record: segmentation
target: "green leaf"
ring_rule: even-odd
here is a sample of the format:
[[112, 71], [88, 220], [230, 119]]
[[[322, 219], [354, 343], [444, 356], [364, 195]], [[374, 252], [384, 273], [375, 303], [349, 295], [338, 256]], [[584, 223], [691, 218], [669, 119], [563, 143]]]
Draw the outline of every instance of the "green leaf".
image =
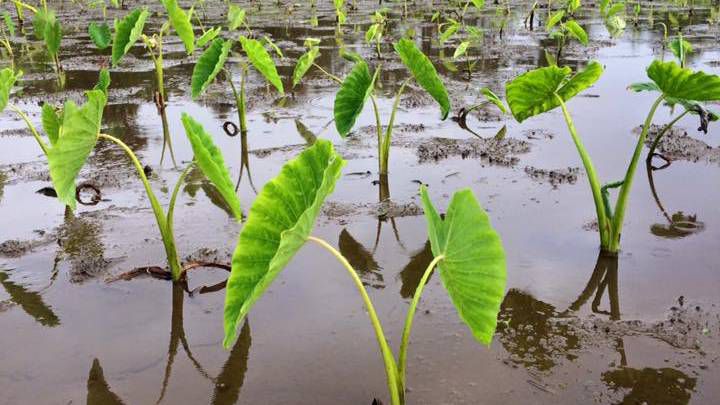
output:
[[46, 22], [45, 27], [44, 39], [48, 52], [51, 57], [56, 57], [59, 52], [62, 36], [62, 29], [59, 21], [55, 17], [53, 13], [49, 13], [50, 16]]
[[679, 37], [674, 39], [670, 42], [669, 47], [676, 58], [684, 65], [687, 55], [693, 52], [693, 48], [692, 45], [681, 37]]
[[227, 285], [224, 312], [225, 348], [230, 347], [236, 336], [236, 330], [253, 305], [257, 301], [305, 242], [311, 232], [324, 200], [332, 193], [345, 162], [334, 150], [330, 141], [320, 139], [294, 159], [285, 164], [278, 176], [266, 184], [251, 208], [247, 221], [242, 230], [232, 260], [232, 269]]
[[198, 122], [184, 112], [181, 119], [194, 153], [194, 159], [195, 163], [209, 180], [214, 184], [231, 210], [233, 217], [239, 221], [243, 218], [239, 200], [235, 192], [233, 184], [228, 171], [226, 167], [222, 153], [214, 144], [211, 137]]
[[243, 50], [244, 50], [253, 66], [265, 77], [265, 79], [275, 87], [281, 95], [284, 95], [284, 90], [282, 82], [278, 73], [274, 62], [270, 55], [260, 42], [241, 35], [240, 40]]
[[100, 90], [91, 90], [86, 93], [88, 100], [82, 107], [78, 107], [73, 101], [68, 101], [64, 104], [62, 125], [57, 142], [48, 150], [48, 159], [50, 170], [50, 176], [58, 197], [61, 202], [74, 209], [76, 204], [75, 196], [76, 192], [75, 181], [78, 174], [84, 165], [87, 158], [94, 148], [100, 131], [103, 111], [106, 101], [106, 95]]
[[565, 15], [565, 14], [564, 10], [561, 10], [554, 13], [549, 17], [547, 22], [546, 25], [546, 30], [549, 31], [555, 26], [562, 21], [562, 19]]
[[720, 100], [720, 76], [707, 74], [701, 71], [694, 72], [686, 68], [682, 68], [673, 61], [669, 62], [654, 61], [647, 69], [648, 76], [658, 87], [666, 97], [685, 100], [706, 101], [711, 101]]
[[50, 142], [51, 146], [54, 146], [57, 142], [59, 135], [61, 124], [61, 120], [54, 107], [48, 103], [44, 103], [42, 107], [41, 114], [41, 120], [43, 129], [47, 135]]
[[0, 71], [0, 112], [2, 112], [8, 104], [11, 91], [16, 81], [22, 76], [23, 72], [19, 70], [16, 74], [12, 68], [5, 68]]
[[584, 29], [574, 20], [570, 20], [565, 23], [565, 26], [570, 34], [579, 41], [583, 45], [587, 46], [589, 41], [588, 35]]
[[505, 105], [499, 97], [493, 92], [488, 88], [486, 87], [481, 89], [481, 93], [487, 100], [495, 105], [505, 114], [508, 112]]
[[615, 15], [620, 13], [625, 12], [625, 3], [621, 2], [612, 5], [609, 9], [606, 16], [608, 18], [615, 16]]
[[483, 9], [485, 4], [485, 0], [472, 0], [472, 3], [478, 11]]
[[660, 91], [660, 88], [653, 82], [645, 82], [641, 83], [634, 83], [628, 86], [628, 89], [632, 90], [636, 92], [647, 91]]
[[7, 28], [10, 35], [10, 37], [14, 37], [16, 34], [16, 27], [8, 11], [4, 11], [3, 13], [3, 17], [5, 25]]
[[398, 41], [395, 45], [395, 50], [400, 56], [403, 63], [411, 72], [417, 83], [427, 91], [438, 103], [441, 109], [441, 120], [446, 119], [450, 111], [451, 107], [448, 94], [446, 89], [435, 68], [429, 58], [417, 48], [415, 42], [405, 38]]
[[454, 52], [453, 57], [453, 59], [457, 59], [465, 54], [470, 44], [470, 42], [468, 41], [464, 41], [459, 44], [459, 45]]
[[493, 228], [486, 213], [477, 201], [469, 188], [455, 192], [449, 205], [444, 219], [440, 217], [429, 198], [427, 190], [423, 185], [421, 191], [423, 206], [428, 224], [428, 233], [434, 257], [444, 256], [438, 265], [441, 280], [461, 318], [470, 329], [477, 340], [486, 345], [490, 344], [496, 328], [498, 315], [505, 291], [506, 281], [506, 268], [505, 253], [500, 237]]
[[149, 11], [145, 8], [141, 9], [137, 9], [133, 11], [120, 21], [115, 20], [115, 29], [112, 47], [112, 63], [115, 67], [122, 58], [132, 47], [142, 34], [145, 23], [149, 15]]
[[45, 27], [50, 13], [47, 12], [41, 8], [35, 15], [32, 22], [33, 26], [33, 34], [37, 40], [44, 40], [45, 32]]
[[450, 23], [450, 25], [441, 33], [439, 38], [441, 43], [445, 43], [446, 42], [456, 33], [459, 28], [459, 24], [457, 23]]
[[279, 58], [284, 58], [284, 56], [281, 49], [267, 36], [263, 36], [263, 38], [264, 42], [270, 46], [273, 51], [277, 54]]
[[366, 42], [369, 43], [374, 39], [377, 34], [380, 24], [375, 23], [371, 25], [366, 32], [365, 37]]
[[231, 4], [228, 10], [228, 26], [230, 31], [236, 30], [244, 23], [246, 14], [245, 10], [235, 5]]
[[334, 117], [337, 131], [341, 136], [345, 137], [352, 129], [366, 102], [373, 90], [375, 77], [371, 76], [369, 68], [366, 62], [360, 62], [355, 65], [343, 82], [340, 89], [337, 93], [334, 102]]
[[294, 87], [299, 84], [302, 79], [306, 74], [312, 66], [315, 60], [320, 54], [318, 47], [314, 46], [299, 58], [294, 70], [293, 74], [292, 85]]
[[197, 43], [195, 44], [199, 47], [203, 47], [204, 46], [209, 42], [215, 39], [220, 33], [223, 27], [219, 26], [218, 27], [212, 28], [205, 32], [201, 37], [197, 39]]
[[111, 45], [112, 37], [111, 33], [110, 28], [106, 23], [98, 24], [92, 21], [87, 29], [91, 39], [98, 49], [106, 49]]
[[194, 52], [195, 38], [191, 21], [189, 16], [178, 4], [178, 0], [160, 0], [168, 13], [169, 20], [172, 26], [183, 43], [187, 53], [189, 55]]
[[102, 68], [99, 73], [99, 77], [97, 82], [93, 89], [96, 90], [101, 90], [105, 94], [106, 98], [108, 94], [108, 89], [110, 85], [111, 81], [109, 72], [106, 68]]
[[358, 63], [365, 62], [364, 58], [362, 56], [355, 52], [347, 50], [345, 47], [341, 47], [339, 51], [341, 57], [346, 60], [353, 63]]
[[582, 91], [593, 85], [603, 73], [603, 67], [597, 62], [593, 61], [588, 64], [585, 69], [571, 76], [571, 69], [567, 67], [550, 66], [533, 70], [519, 76], [506, 85], [506, 99], [516, 120], [521, 122], [531, 117], [553, 109], [561, 105], [555, 95], [560, 97], [563, 101], [567, 101]]
[[232, 41], [227, 41], [220, 38], [214, 40], [210, 46], [205, 50], [199, 58], [194, 67], [191, 79], [191, 88], [192, 98], [195, 99], [201, 95], [214, 80], [217, 75], [223, 68], [232, 45]]

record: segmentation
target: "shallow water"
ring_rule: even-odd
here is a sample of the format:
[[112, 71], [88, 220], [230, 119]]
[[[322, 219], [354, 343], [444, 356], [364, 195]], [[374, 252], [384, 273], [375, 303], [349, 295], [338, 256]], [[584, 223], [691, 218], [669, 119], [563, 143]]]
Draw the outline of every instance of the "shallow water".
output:
[[[506, 118], [468, 119], [475, 130], [490, 138], [506, 125], [509, 153], [448, 157], [435, 161], [420, 152], [442, 137], [477, 142], [451, 120], [440, 122], [438, 109], [428, 97], [410, 90], [402, 102], [390, 160], [390, 196], [395, 206], [379, 208], [372, 112], [366, 108], [352, 137], [340, 140], [330, 120], [336, 86], [315, 69], [283, 104], [253, 73], [250, 78], [249, 155], [253, 184], [259, 188], [306, 145], [298, 123], [319, 137], [332, 139], [349, 163], [314, 232], [338, 247], [361, 272], [392, 345], [397, 347], [408, 302], [430, 257], [418, 194], [418, 182], [427, 184], [432, 198], [443, 208], [456, 188], [472, 187], [502, 237], [508, 257], [508, 293], [502, 307], [497, 337], [489, 349], [477, 344], [457, 316], [437, 277], [432, 278], [420, 305], [410, 348], [408, 403], [589, 403], [712, 404], [720, 393], [720, 325], [719, 276], [720, 207], [720, 161], [704, 158], [674, 161], [669, 168], [652, 173], [657, 196], [666, 214], [696, 215], [700, 230], [686, 234], [670, 228], [653, 195], [644, 166], [638, 170], [623, 236], [623, 250], [617, 259], [598, 258], [598, 236], [590, 228], [595, 213], [583, 171], [573, 181], [556, 184], [537, 172], [581, 166], [559, 110], [518, 124]], [[147, 200], [128, 159], [112, 145], [101, 142], [80, 177], [102, 187], [104, 201], [68, 216], [56, 200], [35, 193], [50, 183], [39, 148], [20, 121], [7, 111], [0, 116], [0, 241], [18, 241], [0, 257], [0, 360], [0, 403], [258, 403], [281, 404], [370, 403], [376, 397], [387, 400], [383, 365], [362, 303], [340, 265], [313, 244], [303, 248], [255, 307], [232, 351], [221, 349], [223, 292], [189, 296], [168, 282], [148, 278], [106, 283], [105, 279], [136, 267], [164, 264], [164, 251]], [[610, 38], [595, 9], [579, 18], [592, 39], [589, 48], [569, 45], [563, 61], [573, 67], [597, 58], [607, 70], [598, 83], [568, 105], [604, 182], [621, 178], [653, 95], [627, 92], [627, 84], [645, 80], [644, 67], [662, 55], [660, 22], [671, 19], [656, 6], [653, 28], [646, 12], [637, 30], [631, 24], [621, 38]], [[179, 172], [167, 160], [161, 166], [162, 128], [152, 99], [153, 73], [150, 60], [138, 45], [113, 74], [104, 131], [124, 139], [154, 171], [151, 181], [161, 201], [168, 201]], [[40, 101], [80, 100], [83, 90], [93, 87], [99, 65], [109, 59], [90, 45], [84, 26], [102, 17], [98, 10], [79, 15], [67, 5], [57, 13], [75, 29], [64, 38], [61, 59], [68, 75], [65, 90], [59, 92], [50, 67], [31, 41], [18, 55], [25, 74], [22, 94], [11, 98], [38, 123]], [[471, 81], [438, 65], [451, 93], [454, 110], [478, 100], [478, 90], [485, 85], [502, 94], [504, 81], [541, 64], [543, 31], [523, 29], [523, 6], [515, 6], [500, 40], [492, 6], [476, 21], [486, 29], [486, 48]], [[166, 44], [168, 115], [177, 163], [193, 159], [179, 116], [188, 111], [212, 132], [235, 176], [240, 170], [240, 139], [225, 136], [220, 125], [237, 117], [228, 87], [216, 85], [196, 103], [189, 98], [189, 80], [194, 60], [184, 56], [181, 43], [171, 36]], [[351, 66], [337, 55], [334, 14], [328, 1], [313, 9], [297, 4], [291, 14], [273, 5], [249, 6], [252, 27], [281, 45], [286, 57], [279, 65], [287, 87], [305, 36], [322, 38], [320, 65], [341, 77]], [[194, 176], [179, 198], [175, 229], [181, 258], [229, 261], [240, 227], [212, 202], [212, 190]], [[434, 59], [453, 54], [454, 45], [438, 46], [429, 2], [418, 1], [408, 21], [401, 21], [402, 3], [394, 4], [383, 64], [381, 109], [387, 120], [395, 87], [408, 74], [391, 55], [391, 42], [412, 26], [422, 38], [422, 49]], [[682, 30], [696, 51], [688, 62], [692, 68], [718, 73], [717, 28], [707, 26], [708, 9], [698, 6]], [[341, 34], [345, 45], [378, 63], [362, 40], [375, 2], [361, 2]], [[718, 149], [717, 127], [707, 135], [696, 133], [697, 122], [688, 117], [677, 124], [692, 137]], [[192, 274], [190, 288], [221, 282], [227, 274], [219, 270]], [[245, 176], [239, 189], [245, 211], [255, 195]], [[208, 25], [221, 20], [224, 7], [207, 3]], [[654, 122], [668, 122], [669, 110], [663, 107]], [[145, 30], [156, 30], [162, 22], [155, 16]], [[126, 13], [109, 9], [109, 19]]]

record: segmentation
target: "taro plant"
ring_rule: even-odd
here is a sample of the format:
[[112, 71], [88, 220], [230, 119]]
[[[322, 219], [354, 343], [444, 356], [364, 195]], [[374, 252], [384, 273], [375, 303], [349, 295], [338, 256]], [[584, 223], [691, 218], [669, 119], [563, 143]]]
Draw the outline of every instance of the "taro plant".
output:
[[[622, 180], [602, 185], [588, 152], [585, 148], [574, 124], [566, 103], [579, 93], [593, 85], [603, 73], [603, 67], [597, 62], [591, 62], [582, 70], [574, 74], [569, 67], [551, 66], [533, 70], [519, 76], [508, 83], [506, 89], [506, 98], [515, 119], [521, 122], [531, 117], [560, 107], [572, 138], [587, 174], [595, 204], [601, 249], [606, 252], [614, 254], [619, 251], [623, 225], [635, 173], [655, 114], [659, 106], [664, 102], [670, 105], [681, 104], [693, 105], [708, 101], [720, 100], [720, 77], [684, 68], [673, 62], [654, 61], [646, 70], [651, 82], [634, 84], [629, 87], [636, 91], [652, 91], [660, 93], [652, 105], [643, 125], [625, 175]], [[620, 188], [614, 206], [610, 202], [610, 189]], [[705, 115], [698, 113], [702, 119]], [[669, 124], [674, 124], [677, 119]]]
[[587, 47], [589, 40], [588, 35], [584, 29], [573, 19], [567, 19], [565, 10], [560, 10], [550, 16], [546, 24], [546, 30], [548, 33], [550, 38], [556, 41], [557, 46], [555, 58], [555, 62], [559, 62], [564, 48], [568, 40], [574, 38], [583, 45]]
[[10, 60], [11, 68], [14, 68], [14, 55], [11, 40], [16, 34], [16, 27], [10, 15], [7, 11], [3, 11], [3, 20], [0, 24], [0, 43], [7, 53], [7, 58]]
[[48, 9], [46, 4], [43, 0], [42, 8], [35, 10], [35, 15], [33, 21], [34, 36], [39, 40], [43, 40], [48, 57], [52, 60], [53, 66], [57, 76], [60, 87], [64, 87], [64, 83], [65, 79], [62, 67], [60, 63], [59, 54], [63, 32], [61, 25], [54, 12]]
[[372, 24], [369, 26], [365, 34], [365, 39], [368, 44], [374, 43], [377, 58], [382, 59], [381, 45], [385, 32], [388, 18], [387, 16], [388, 10], [384, 8], [375, 12], [371, 17]]
[[231, 347], [236, 338], [237, 330], [253, 306], [307, 241], [312, 241], [330, 253], [342, 264], [358, 290], [370, 318], [384, 363], [391, 403], [395, 405], [405, 404], [407, 358], [409, 339], [414, 317], [420, 298], [430, 276], [437, 267], [443, 284], [462, 319], [479, 342], [488, 345], [494, 335], [500, 305], [504, 295], [506, 275], [505, 254], [500, 238], [491, 225], [488, 217], [469, 189], [459, 191], [454, 194], [444, 217], [440, 216], [431, 202], [426, 189], [422, 187], [421, 192], [433, 257], [415, 291], [406, 317], [397, 358], [390, 347], [377, 313], [361, 279], [346, 257], [327, 242], [310, 234], [325, 200], [332, 192], [345, 162], [334, 150], [332, 144], [326, 140], [317, 140], [314, 144], [284, 166], [279, 175], [268, 183], [259, 194], [250, 210], [247, 221], [241, 232], [233, 257], [231, 274], [228, 280], [224, 312], [225, 348]]
[[[395, 119], [403, 93], [412, 79], [421, 87], [437, 102], [441, 110], [441, 119], [446, 119], [451, 107], [448, 93], [441, 79], [429, 58], [418, 49], [414, 41], [405, 38], [398, 41], [394, 46], [396, 52], [405, 66], [412, 75], [401, 83], [395, 95], [394, 103], [388, 123], [384, 131], [382, 126], [379, 108], [375, 93], [376, 82], [381, 72], [381, 66], [376, 67], [372, 73], [368, 63], [358, 58], [352, 70], [342, 82], [334, 102], [334, 115], [336, 128], [341, 137], [346, 137], [353, 128], [367, 100], [371, 99], [375, 118], [378, 149], [379, 175], [387, 177], [391, 142]], [[331, 75], [330, 77], [339, 82], [339, 79]]]

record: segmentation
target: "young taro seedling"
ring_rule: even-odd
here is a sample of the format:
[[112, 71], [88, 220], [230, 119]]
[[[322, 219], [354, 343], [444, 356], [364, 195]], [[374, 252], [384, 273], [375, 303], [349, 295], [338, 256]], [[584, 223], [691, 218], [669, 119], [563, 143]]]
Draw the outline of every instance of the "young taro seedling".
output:
[[[551, 66], [533, 70], [519, 76], [508, 83], [506, 89], [506, 98], [515, 119], [521, 122], [533, 116], [561, 107], [568, 129], [580, 156], [588, 177], [595, 205], [599, 232], [601, 249], [614, 255], [619, 251], [623, 224], [630, 192], [637, 166], [657, 108], [664, 102], [671, 105], [680, 104], [699, 104], [700, 102], [720, 100], [720, 77], [682, 68], [674, 62], [654, 61], [647, 69], [647, 75], [653, 81], [646, 83], [634, 84], [629, 87], [636, 91], [655, 91], [660, 93], [648, 113], [623, 180], [604, 185], [601, 184], [592, 161], [577, 132], [565, 102], [592, 85], [601, 77], [604, 68], [597, 62], [591, 62], [582, 70], [573, 75], [569, 67]], [[620, 188], [614, 207], [609, 200], [609, 189]]]
[[3, 20], [0, 24], [0, 43], [7, 53], [7, 57], [10, 61], [10, 67], [14, 69], [14, 55], [11, 42], [12, 37], [14, 37], [16, 33], [16, 28], [14, 23], [10, 15], [7, 11], [3, 11]]
[[65, 78], [59, 58], [59, 52], [63, 33], [60, 23], [56, 16], [54, 11], [48, 10], [46, 3], [42, 1], [42, 8], [35, 10], [35, 15], [33, 21], [34, 36], [39, 40], [43, 41], [48, 55], [52, 60], [54, 69], [58, 78], [59, 87], [64, 88]]
[[555, 63], [559, 62], [565, 45], [570, 38], [574, 38], [584, 46], [588, 46], [588, 35], [584, 29], [573, 19], [566, 19], [566, 13], [563, 9], [551, 15], [546, 24], [546, 30], [548, 33], [550, 38], [556, 40], [557, 46], [555, 57]]
[[238, 328], [253, 306], [307, 241], [312, 241], [332, 254], [344, 267], [360, 294], [371, 321], [385, 366], [388, 388], [392, 405], [405, 404], [407, 358], [409, 339], [415, 312], [424, 288], [433, 270], [437, 266], [442, 281], [461, 318], [479, 342], [489, 345], [494, 334], [500, 305], [504, 295], [506, 275], [505, 255], [501, 240], [491, 225], [487, 215], [469, 189], [455, 192], [445, 216], [441, 217], [431, 203], [426, 188], [421, 190], [423, 205], [428, 225], [428, 232], [434, 258], [426, 269], [414, 295], [407, 314], [397, 359], [390, 348], [374, 306], [357, 272], [341, 253], [325, 241], [311, 235], [317, 217], [325, 200], [332, 192], [345, 162], [334, 150], [332, 144], [326, 140], [317, 140], [314, 144], [284, 166], [278, 176], [267, 184], [259, 194], [252, 207], [233, 256], [231, 274], [228, 280], [224, 312], [225, 347], [229, 348], [235, 340]]

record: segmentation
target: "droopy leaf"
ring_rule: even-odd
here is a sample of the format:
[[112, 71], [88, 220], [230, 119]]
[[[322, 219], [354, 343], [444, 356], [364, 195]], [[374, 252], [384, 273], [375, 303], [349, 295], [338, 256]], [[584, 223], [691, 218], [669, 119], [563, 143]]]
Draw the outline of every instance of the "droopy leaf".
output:
[[244, 22], [246, 13], [245, 10], [236, 5], [230, 4], [228, 11], [228, 26], [231, 31], [235, 30], [241, 26]]
[[61, 120], [54, 107], [53, 107], [48, 103], [44, 103], [42, 107], [41, 114], [41, 120], [43, 129], [47, 135], [49, 140], [50, 140], [51, 146], [54, 146], [57, 142], [59, 135], [60, 128], [61, 124]]
[[187, 53], [189, 55], [194, 52], [195, 42], [195, 38], [193, 29], [189, 14], [184, 11], [179, 5], [177, 0], [161, 0], [168, 14], [169, 20], [172, 26], [183, 43]]
[[546, 30], [549, 31], [559, 23], [560, 23], [565, 15], [565, 14], [564, 10], [561, 10], [554, 13], [549, 17], [547, 22], [546, 25]]
[[145, 22], [149, 15], [149, 11], [144, 8], [134, 10], [121, 20], [115, 20], [115, 29], [112, 47], [112, 63], [115, 67], [124, 55], [129, 51], [142, 34]]
[[417, 83], [425, 89], [438, 103], [441, 109], [441, 119], [446, 119], [449, 113], [451, 107], [447, 91], [434, 66], [428, 57], [418, 49], [414, 41], [404, 38], [395, 44], [395, 50], [399, 55], [403, 63], [411, 72]]
[[318, 46], [313, 46], [304, 54], [299, 58], [295, 67], [293, 74], [292, 84], [294, 88], [298, 84], [306, 74], [311, 67], [315, 60], [320, 54]]
[[339, 134], [344, 137], [351, 131], [367, 100], [372, 92], [374, 84], [374, 79], [366, 62], [359, 62], [353, 68], [343, 82], [340, 89], [337, 93], [334, 102], [334, 115], [336, 127]]
[[459, 190], [453, 195], [444, 219], [440, 217], [429, 198], [426, 188], [421, 189], [423, 206], [428, 224], [428, 233], [434, 257], [445, 256], [438, 264], [441, 279], [462, 320], [467, 324], [476, 339], [483, 344], [489, 345], [495, 332], [499, 310], [504, 296], [506, 281], [506, 269], [505, 254], [500, 237], [493, 228], [486, 213], [477, 201], [470, 189]]
[[19, 70], [16, 74], [12, 68], [5, 68], [0, 71], [0, 112], [2, 112], [8, 104], [9, 100], [10, 93], [16, 81], [22, 76], [23, 72]]
[[331, 194], [345, 162], [334, 150], [330, 141], [318, 139], [314, 145], [306, 149], [297, 157], [284, 165], [279, 175], [265, 185], [252, 206], [246, 223], [241, 231], [232, 262], [232, 271], [228, 280], [224, 311], [225, 347], [229, 348], [235, 339], [237, 328], [252, 307], [304, 243], [311, 232], [324, 200]]
[[505, 105], [499, 97], [487, 87], [481, 89], [481, 93], [487, 100], [495, 105], [500, 109], [502, 113], [506, 114], [507, 113], [507, 109]]
[[105, 49], [109, 47], [111, 43], [112, 39], [110, 28], [106, 23], [98, 24], [92, 21], [87, 29], [91, 39], [98, 49]]
[[219, 34], [223, 28], [220, 26], [217, 27], [213, 28], [206, 31], [201, 37], [197, 39], [196, 45], [199, 47], [203, 47], [204, 46], [209, 42], [216, 38]]
[[103, 110], [106, 102], [106, 95], [100, 90], [91, 90], [86, 93], [88, 100], [82, 107], [78, 107], [73, 101], [66, 101], [63, 110], [63, 119], [59, 137], [56, 142], [48, 151], [48, 158], [51, 179], [59, 200], [74, 210], [76, 204], [75, 197], [76, 192], [75, 179], [95, 146], [101, 126]]
[[675, 61], [668, 62], [654, 61], [647, 69], [648, 76], [658, 87], [666, 97], [685, 100], [706, 101], [720, 100], [720, 76], [707, 74], [701, 71], [694, 72], [686, 68], [681, 68]]
[[582, 44], [586, 46], [588, 45], [589, 40], [587, 32], [574, 20], [570, 20], [565, 23], [565, 26], [570, 34]]
[[99, 73], [98, 81], [93, 89], [96, 90], [102, 90], [107, 98], [108, 91], [111, 81], [109, 72], [106, 68], [102, 68]]
[[602, 74], [604, 68], [597, 62], [593, 61], [588, 64], [585, 69], [571, 76], [571, 68], [552, 66], [532, 70], [517, 77], [506, 85], [506, 98], [515, 119], [521, 122], [531, 117], [553, 109], [560, 105], [557, 99], [556, 94], [565, 102], [594, 84]]
[[199, 97], [213, 81], [217, 75], [223, 68], [229, 52], [232, 46], [232, 41], [226, 41], [219, 38], [214, 40], [212, 44], [204, 51], [194, 66], [191, 81], [191, 91], [193, 99]]
[[466, 53], [470, 43], [469, 41], [462, 41], [458, 46], [454, 52], [453, 57], [453, 59], [456, 59], [462, 56]]
[[275, 87], [281, 95], [284, 95], [284, 90], [283, 85], [273, 60], [267, 51], [259, 41], [242, 36], [241, 35], [240, 40], [243, 50], [244, 50], [253, 66], [265, 77], [265, 79]]
[[187, 136], [190, 141], [194, 154], [194, 159], [195, 163], [209, 180], [213, 183], [229, 207], [234, 218], [238, 221], [242, 219], [242, 212], [240, 206], [240, 202], [235, 192], [234, 187], [228, 171], [226, 167], [222, 153], [214, 144], [211, 137], [198, 122], [184, 112], [181, 119], [183, 123]]

